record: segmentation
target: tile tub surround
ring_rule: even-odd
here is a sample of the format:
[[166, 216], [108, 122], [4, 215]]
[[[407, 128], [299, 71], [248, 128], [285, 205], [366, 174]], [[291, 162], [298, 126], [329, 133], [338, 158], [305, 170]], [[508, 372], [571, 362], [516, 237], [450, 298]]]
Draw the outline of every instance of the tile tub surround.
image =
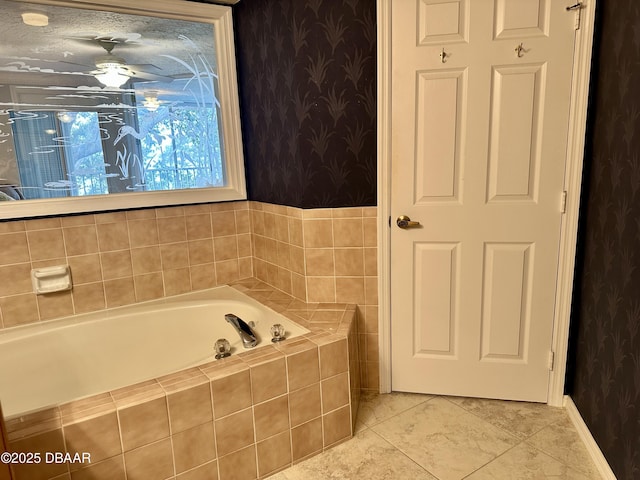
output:
[[[361, 383], [363, 390], [379, 391], [378, 332], [377, 207], [361, 207], [306, 210], [251, 201], [235, 202], [0, 222], [0, 276], [11, 281], [0, 282], [0, 327], [8, 327], [110, 308], [213, 287], [245, 278], [255, 277], [304, 302], [357, 304]], [[60, 264], [70, 264], [74, 286], [71, 291], [36, 296], [32, 291], [30, 269]]]
[[13, 467], [14, 480], [61, 479], [127, 479], [241, 479], [263, 478], [351, 438], [355, 422], [360, 393], [357, 330], [355, 307], [337, 304], [306, 304], [255, 279], [236, 282], [234, 287], [307, 327], [311, 332], [303, 337], [264, 347], [156, 379], [8, 420], [7, 426], [11, 451], [91, 452], [92, 462], [89, 466], [50, 464]]
[[[250, 224], [248, 202], [225, 203], [138, 210], [118, 212], [0, 222], [0, 307], [0, 324], [3, 328], [130, 304], [217, 286], [253, 276]], [[70, 291], [37, 296], [32, 292], [30, 269], [62, 264], [70, 264], [74, 288]]]
[[305, 302], [332, 302], [356, 304], [359, 329], [361, 382], [364, 390], [379, 391], [378, 330], [377, 211], [377, 207], [333, 208], [308, 210], [250, 201], [249, 206], [253, 248], [255, 277]]

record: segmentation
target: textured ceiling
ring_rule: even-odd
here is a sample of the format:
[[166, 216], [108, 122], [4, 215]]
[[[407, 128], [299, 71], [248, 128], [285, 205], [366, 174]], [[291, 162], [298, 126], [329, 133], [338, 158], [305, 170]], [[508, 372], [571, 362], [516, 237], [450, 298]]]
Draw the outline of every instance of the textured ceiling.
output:
[[[214, 28], [209, 24], [157, 18], [43, 5], [37, 5], [0, 0], [0, 84], [42, 85], [51, 84], [52, 72], [56, 72], [56, 84], [72, 86], [97, 84], [90, 72], [95, 71], [95, 59], [107, 54], [99, 42], [91, 39], [101, 39], [114, 42], [113, 54], [123, 59], [127, 65], [138, 65], [138, 71], [173, 77], [185, 76], [187, 69], [178, 62], [162, 55], [173, 55], [189, 63], [188, 52], [194, 53], [194, 48], [188, 46], [182, 36], [189, 38], [204, 51], [212, 65], [215, 60], [212, 45]], [[42, 27], [28, 26], [23, 23], [21, 16], [23, 12], [43, 13], [49, 17], [49, 25]]]

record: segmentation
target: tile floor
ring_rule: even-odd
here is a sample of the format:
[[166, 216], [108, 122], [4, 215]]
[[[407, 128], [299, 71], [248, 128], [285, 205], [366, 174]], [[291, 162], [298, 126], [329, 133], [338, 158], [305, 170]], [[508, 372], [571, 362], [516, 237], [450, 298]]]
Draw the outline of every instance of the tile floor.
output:
[[354, 438], [323, 453], [272, 476], [269, 480], [323, 480], [327, 479], [402, 480], [451, 480], [542, 479], [593, 480], [601, 478], [564, 410], [539, 404], [395, 393], [387, 395], [363, 395]]

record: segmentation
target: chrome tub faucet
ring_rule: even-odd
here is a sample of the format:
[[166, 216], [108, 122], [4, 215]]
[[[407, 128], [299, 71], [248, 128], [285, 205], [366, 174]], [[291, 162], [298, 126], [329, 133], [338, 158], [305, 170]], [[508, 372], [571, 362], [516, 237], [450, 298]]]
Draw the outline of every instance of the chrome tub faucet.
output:
[[233, 326], [239, 335], [243, 343], [244, 348], [246, 349], [255, 347], [257, 345], [258, 341], [254, 331], [247, 323], [237, 316], [230, 313], [225, 315], [225, 320]]

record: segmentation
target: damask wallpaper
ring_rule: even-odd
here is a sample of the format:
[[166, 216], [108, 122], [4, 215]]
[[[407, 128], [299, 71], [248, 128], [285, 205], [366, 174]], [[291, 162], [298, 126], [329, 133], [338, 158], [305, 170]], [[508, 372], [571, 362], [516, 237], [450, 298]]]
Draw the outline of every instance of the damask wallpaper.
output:
[[582, 205], [581, 252], [577, 260], [577, 275], [572, 322], [573, 376], [569, 378], [571, 396], [618, 479], [640, 479], [640, 3], [635, 0], [602, 1], [598, 2], [598, 51], [594, 54], [594, 64], [587, 153], [585, 159], [590, 166], [585, 182], [585, 194]]
[[234, 14], [243, 136], [249, 196], [251, 200], [304, 208], [362, 206], [376, 205], [376, 26], [375, 0], [243, 0], [234, 7]]

